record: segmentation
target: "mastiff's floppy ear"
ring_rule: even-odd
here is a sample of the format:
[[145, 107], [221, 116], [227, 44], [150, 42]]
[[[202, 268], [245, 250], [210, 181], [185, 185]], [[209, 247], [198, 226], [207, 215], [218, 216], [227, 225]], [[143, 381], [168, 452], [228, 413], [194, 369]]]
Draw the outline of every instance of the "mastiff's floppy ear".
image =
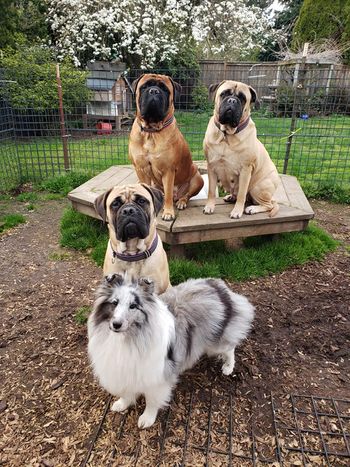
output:
[[211, 84], [209, 87], [209, 97], [212, 102], [215, 98], [215, 94], [217, 90], [226, 80], [224, 80], [218, 83]]
[[142, 183], [141, 185], [149, 192], [152, 198], [156, 216], [158, 215], [162, 208], [164, 203], [164, 196], [162, 191], [156, 188], [148, 186], [147, 184]]
[[95, 209], [104, 222], [106, 222], [106, 201], [108, 196], [112, 190], [112, 188], [100, 195], [95, 199], [94, 204]]
[[254, 103], [257, 110], [260, 108], [260, 101], [258, 100], [257, 93], [254, 88], [253, 89], [250, 85], [249, 88], [251, 95], [251, 103]]
[[143, 73], [141, 76], [133, 81], [131, 85], [132, 90], [134, 95], [136, 94], [136, 90], [139, 82], [140, 80], [144, 75]]
[[178, 101], [181, 94], [182, 88], [180, 84], [174, 81], [173, 80], [173, 79], [169, 77], [169, 78], [172, 83], [174, 90], [174, 102], [176, 102]]

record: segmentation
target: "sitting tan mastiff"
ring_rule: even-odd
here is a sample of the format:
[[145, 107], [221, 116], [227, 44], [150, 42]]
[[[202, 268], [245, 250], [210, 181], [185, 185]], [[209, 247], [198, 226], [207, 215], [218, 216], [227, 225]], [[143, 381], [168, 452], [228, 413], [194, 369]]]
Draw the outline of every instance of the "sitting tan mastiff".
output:
[[163, 191], [165, 199], [162, 219], [169, 221], [175, 218], [173, 203], [174, 200], [178, 209], [185, 209], [189, 199], [200, 191], [203, 185], [203, 180], [196, 166], [192, 161], [191, 154], [187, 143], [177, 126], [174, 114], [174, 100], [175, 92], [181, 91], [181, 86], [168, 76], [156, 74], [145, 74], [132, 84], [136, 97], [136, 117], [131, 130], [129, 141], [129, 156], [134, 166], [140, 182], [155, 186]]
[[95, 199], [95, 208], [102, 220], [108, 223], [109, 235], [110, 239], [106, 251], [103, 270], [105, 276], [114, 273], [125, 273], [132, 278], [148, 277], [154, 281], [156, 293], [161, 294], [170, 286], [168, 263], [166, 254], [163, 248], [162, 242], [156, 231], [156, 217], [163, 205], [163, 195], [160, 190], [143, 184], [120, 186], [113, 187]]
[[[259, 104], [256, 92], [252, 87], [240, 82], [227, 80], [210, 86], [209, 92], [215, 95], [214, 114], [209, 121], [204, 140], [204, 150], [208, 165], [209, 189], [207, 202], [203, 210], [205, 214], [213, 214], [215, 207], [215, 189], [218, 181], [220, 181], [224, 189], [229, 193], [224, 199], [229, 202], [236, 202], [230, 214], [231, 218], [237, 219], [241, 217], [244, 210], [248, 215], [267, 211], [271, 217], [278, 212], [279, 207], [273, 196], [280, 181], [276, 168], [263, 144], [257, 138], [256, 127], [250, 116], [250, 108], [252, 103]], [[244, 208], [248, 193], [253, 203]]]

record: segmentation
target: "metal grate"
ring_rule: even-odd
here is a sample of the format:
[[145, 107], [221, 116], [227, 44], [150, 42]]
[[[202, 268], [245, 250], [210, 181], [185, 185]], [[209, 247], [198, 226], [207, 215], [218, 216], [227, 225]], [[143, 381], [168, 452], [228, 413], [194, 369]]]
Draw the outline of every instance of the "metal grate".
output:
[[277, 403], [272, 395], [271, 397], [274, 425], [276, 433], [277, 449], [280, 460], [287, 465], [301, 465], [306, 466], [311, 464], [331, 466], [338, 465], [349, 465], [350, 453], [350, 400], [309, 396], [292, 395], [283, 403]]
[[138, 417], [143, 409], [142, 404], [123, 414], [112, 414], [108, 410], [112, 397], [108, 397], [101, 419], [92, 436], [87, 454], [81, 466], [113, 465], [137, 465], [184, 466], [189, 465], [222, 466], [297, 465], [347, 466], [350, 461], [350, 400], [296, 395], [279, 396], [271, 395], [264, 407], [265, 413], [259, 413], [264, 425], [258, 423], [249, 397], [240, 397], [232, 392], [222, 393], [215, 389], [198, 388], [188, 391], [177, 391], [171, 406], [166, 410], [161, 412], [156, 423], [151, 429], [139, 431], [136, 425]]

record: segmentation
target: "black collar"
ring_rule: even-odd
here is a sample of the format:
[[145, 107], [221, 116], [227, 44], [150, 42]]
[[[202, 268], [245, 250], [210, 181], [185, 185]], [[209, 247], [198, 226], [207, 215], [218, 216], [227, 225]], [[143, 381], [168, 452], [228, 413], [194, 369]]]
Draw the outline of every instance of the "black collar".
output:
[[159, 132], [170, 125], [174, 120], [174, 115], [172, 115], [169, 119], [164, 122], [162, 127], [158, 129], [154, 128], [149, 128], [143, 127], [140, 124], [141, 132], [151, 133], [154, 133]]
[[149, 249], [139, 253], [133, 254], [135, 255], [130, 255], [122, 253], [119, 253], [113, 250], [112, 245], [110, 244], [112, 251], [113, 259], [117, 258], [123, 261], [132, 262], [140, 261], [148, 258], [152, 255], [156, 248], [158, 244], [158, 234], [156, 233], [153, 241], [150, 248]]

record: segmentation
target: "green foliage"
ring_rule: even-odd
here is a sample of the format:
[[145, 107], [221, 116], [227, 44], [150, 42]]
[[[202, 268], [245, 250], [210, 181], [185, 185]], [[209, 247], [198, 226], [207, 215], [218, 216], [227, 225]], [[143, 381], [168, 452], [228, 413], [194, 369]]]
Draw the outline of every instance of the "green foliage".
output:
[[69, 173], [58, 175], [50, 178], [44, 181], [40, 184], [40, 188], [47, 191], [51, 193], [58, 194], [65, 196], [71, 191], [75, 188], [79, 186], [87, 181], [92, 177], [91, 173], [69, 172]]
[[16, 197], [17, 201], [23, 202], [36, 201], [37, 201], [39, 197], [38, 193], [34, 192], [23, 192], [25, 193], [21, 193]]
[[79, 308], [78, 308], [75, 313], [74, 316], [74, 320], [78, 323], [76, 324], [84, 325], [86, 324], [90, 313], [91, 313], [91, 308], [88, 306], [83, 306]]
[[[4, 95], [9, 98], [14, 107], [20, 109], [49, 110], [58, 109], [58, 100], [56, 76], [56, 64], [51, 51], [47, 48], [40, 46], [34, 46], [30, 47], [23, 47], [16, 50], [7, 48], [3, 52], [0, 62], [0, 67], [4, 68], [4, 76], [6, 80], [12, 81], [5, 86], [0, 88], [0, 97]], [[76, 105], [87, 100], [89, 96], [89, 90], [86, 86], [86, 80], [87, 72], [78, 70], [67, 60], [60, 64], [60, 73], [62, 82], [64, 107], [66, 113], [72, 111]]]
[[199, 51], [193, 39], [193, 38], [188, 37], [183, 44], [179, 49], [176, 55], [170, 60], [158, 63], [154, 68], [157, 73], [157, 69], [163, 73], [169, 73], [170, 76], [176, 76], [177, 79], [182, 79], [195, 78], [199, 77], [200, 73], [200, 66], [198, 61], [199, 57]]
[[14, 227], [18, 225], [18, 224], [25, 223], [26, 221], [25, 217], [23, 215], [19, 214], [9, 214], [0, 217], [0, 233], [4, 232], [4, 231]]
[[318, 188], [311, 184], [305, 183], [303, 185], [303, 189], [307, 197], [311, 198], [328, 200], [332, 202], [344, 204], [350, 204], [350, 189], [346, 189], [342, 187], [335, 184], [327, 183], [322, 183]]
[[230, 251], [225, 248], [224, 242], [214, 242], [191, 245], [187, 246], [187, 253], [191, 259], [170, 261], [171, 281], [175, 284], [188, 278], [195, 273], [194, 277], [205, 277], [209, 275], [236, 281], [242, 281], [280, 272], [288, 267], [304, 263], [311, 260], [321, 260], [327, 252], [334, 250], [337, 244], [331, 237], [322, 230], [312, 225], [303, 232], [281, 234], [279, 239], [273, 241], [267, 236], [249, 238], [244, 240], [244, 248], [237, 251]]
[[208, 96], [208, 90], [206, 86], [202, 83], [200, 83], [195, 87], [193, 89], [192, 94], [193, 102], [195, 106], [196, 109], [204, 112], [208, 112], [212, 109], [212, 105], [209, 101]]
[[71, 253], [58, 251], [57, 252], [53, 252], [49, 254], [48, 258], [52, 261], [67, 261], [71, 259], [72, 257]]
[[18, 44], [38, 42], [41, 40], [46, 39], [48, 35], [45, 15], [47, 8], [47, 2], [42, 0], [18, 0], [15, 2], [12, 0], [0, 0], [0, 49], [7, 47], [17, 48]]
[[0, 19], [0, 48], [8, 46], [15, 46], [15, 38], [19, 20], [19, 17], [17, 9], [13, 1], [11, 0], [0, 0], [0, 12], [1, 10]]
[[[279, 239], [273, 241], [267, 236], [249, 238], [244, 240], [244, 248], [237, 251], [227, 250], [223, 241], [217, 241], [186, 245], [186, 259], [170, 259], [169, 264], [172, 284], [177, 284], [189, 278], [216, 277], [240, 281], [277, 273], [291, 266], [304, 263], [311, 260], [321, 260], [327, 252], [334, 250], [337, 244], [327, 233], [312, 224], [305, 231], [282, 234]], [[61, 224], [61, 245], [80, 250], [89, 249], [90, 255], [98, 265], [102, 267], [108, 240], [107, 230], [102, 223], [70, 209], [66, 209]]]
[[[345, 87], [334, 87], [330, 88], [328, 94], [325, 88], [318, 89], [310, 95], [308, 95], [305, 88], [295, 90], [292, 86], [282, 85], [276, 90], [276, 100], [275, 109], [277, 116], [281, 115], [285, 115], [285, 113], [292, 114], [294, 104], [295, 106], [295, 110], [297, 117], [306, 112], [309, 116], [322, 115], [329, 115], [337, 113], [341, 114], [346, 112], [349, 105], [350, 94], [348, 89]], [[294, 103], [294, 98], [296, 92], [297, 96]]]
[[[311, 42], [315, 43], [327, 39], [332, 39], [340, 45], [346, 45], [350, 40], [350, 6], [348, 0], [304, 0], [300, 12], [299, 16], [294, 28], [292, 45], [294, 49], [298, 49], [306, 42]], [[349, 64], [350, 56], [348, 52], [345, 58]]]
[[61, 221], [60, 232], [61, 230], [61, 241], [60, 239], [61, 246], [72, 248], [78, 250], [84, 250], [97, 247], [100, 243], [104, 243], [104, 248], [106, 248], [108, 240], [107, 229], [101, 222], [97, 220], [77, 212], [70, 208], [65, 211]]

